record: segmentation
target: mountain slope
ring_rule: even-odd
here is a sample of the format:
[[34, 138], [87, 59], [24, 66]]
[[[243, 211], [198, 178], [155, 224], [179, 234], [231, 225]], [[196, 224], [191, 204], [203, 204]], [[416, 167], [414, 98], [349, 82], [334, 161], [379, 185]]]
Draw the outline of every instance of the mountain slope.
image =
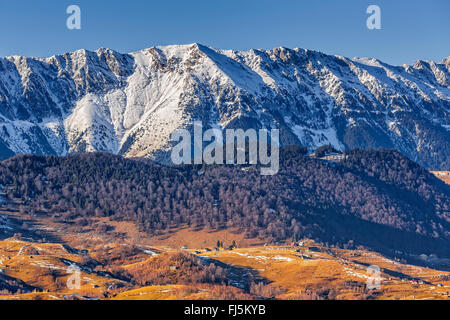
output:
[[191, 128], [193, 120], [201, 120], [205, 127], [238, 128], [281, 128], [281, 141], [284, 145], [299, 144], [312, 148], [329, 143], [338, 149], [355, 148], [394, 148], [429, 169], [450, 170], [450, 57], [440, 63], [420, 61], [411, 66], [391, 66], [374, 59], [350, 59], [302, 49], [277, 48], [272, 50], [235, 51], [214, 49], [198, 44], [152, 48], [129, 54], [121, 54], [108, 49], [100, 49], [94, 52], [82, 50], [48, 58], [28, 58], [15, 56], [0, 59], [0, 151], [3, 158], [19, 153], [62, 155], [72, 152], [103, 151], [130, 156], [149, 157], [164, 161], [171, 146], [170, 135], [176, 128]]

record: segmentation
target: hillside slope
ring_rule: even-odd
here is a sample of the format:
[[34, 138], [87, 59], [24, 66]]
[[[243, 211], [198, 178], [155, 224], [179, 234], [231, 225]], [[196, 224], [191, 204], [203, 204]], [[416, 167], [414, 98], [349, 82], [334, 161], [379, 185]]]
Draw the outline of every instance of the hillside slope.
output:
[[319, 241], [342, 245], [350, 242], [389, 252], [397, 250], [418, 254], [424, 253], [450, 257], [450, 187], [419, 166], [395, 151], [348, 151], [341, 162], [327, 161], [306, 157], [297, 148], [283, 149], [279, 174], [272, 176], [260, 176], [258, 168], [245, 166], [165, 167], [146, 161], [128, 159], [104, 153], [98, 153], [59, 157], [17, 156], [0, 164], [0, 182], [8, 199], [19, 199], [23, 203], [21, 211], [51, 217], [56, 221], [86, 225], [92, 217], [106, 217], [118, 221], [132, 221], [142, 230], [151, 235], [166, 234], [183, 227], [213, 230], [231, 229], [250, 238], [259, 238], [271, 242], [308, 237]]

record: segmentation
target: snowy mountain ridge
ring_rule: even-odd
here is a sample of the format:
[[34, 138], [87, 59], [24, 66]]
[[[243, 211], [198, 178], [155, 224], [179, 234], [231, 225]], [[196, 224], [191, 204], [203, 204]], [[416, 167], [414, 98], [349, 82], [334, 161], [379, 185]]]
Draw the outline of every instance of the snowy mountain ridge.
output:
[[233, 128], [279, 128], [282, 144], [301, 144], [311, 149], [328, 143], [339, 149], [352, 148], [394, 148], [428, 168], [450, 170], [450, 57], [441, 62], [419, 61], [412, 65], [392, 66], [375, 59], [365, 58], [350, 59], [309, 50], [281, 48], [248, 51], [220, 50], [198, 44], [148, 48], [134, 53], [124, 54], [103, 48], [93, 52], [82, 50], [46, 58], [29, 58], [18, 56], [0, 58], [0, 154], [3, 158], [19, 153], [62, 155], [74, 152], [104, 151], [131, 157], [150, 157], [164, 162], [171, 147], [170, 135], [176, 128], [190, 128], [194, 120], [201, 120], [206, 127]]

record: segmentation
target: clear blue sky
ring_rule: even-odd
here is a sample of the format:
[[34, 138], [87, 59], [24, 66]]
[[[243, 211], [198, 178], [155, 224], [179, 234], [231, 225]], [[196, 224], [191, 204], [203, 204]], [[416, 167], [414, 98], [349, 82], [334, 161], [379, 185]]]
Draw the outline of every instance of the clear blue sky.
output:
[[[71, 0], [0, 0], [0, 56], [17, 54], [31, 56], [47, 56], [83, 48], [94, 50], [100, 47], [107, 47], [123, 52], [130, 52], [157, 45], [182, 44], [196, 42], [223, 49], [275, 48], [280, 46], [306, 48], [349, 57], [375, 57], [392, 64], [411, 63], [418, 59], [439, 60], [450, 55], [450, 0], [444, 0], [311, 0], [307, 1], [299, 0], [157, 0]], [[71, 4], [78, 4], [82, 11], [82, 30], [68, 30], [66, 26], [66, 7]], [[372, 3], [381, 7], [382, 30], [368, 30], [366, 26], [366, 8]]]

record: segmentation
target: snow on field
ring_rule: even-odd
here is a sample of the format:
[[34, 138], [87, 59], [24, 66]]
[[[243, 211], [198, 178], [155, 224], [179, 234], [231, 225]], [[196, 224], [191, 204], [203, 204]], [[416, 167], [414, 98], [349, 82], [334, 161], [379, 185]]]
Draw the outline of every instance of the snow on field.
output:
[[158, 254], [150, 250], [143, 250], [144, 253], [154, 256]]
[[369, 279], [372, 277], [355, 271], [353, 269], [347, 268], [345, 266], [344, 270], [348, 275], [357, 277], [365, 279]]
[[254, 259], [260, 262], [266, 262], [272, 260], [283, 261], [290, 262], [294, 260], [292, 258], [279, 255], [273, 256], [256, 255], [252, 255], [247, 253], [243, 253], [235, 251], [233, 251], [233, 253], [247, 258], [250, 259]]

